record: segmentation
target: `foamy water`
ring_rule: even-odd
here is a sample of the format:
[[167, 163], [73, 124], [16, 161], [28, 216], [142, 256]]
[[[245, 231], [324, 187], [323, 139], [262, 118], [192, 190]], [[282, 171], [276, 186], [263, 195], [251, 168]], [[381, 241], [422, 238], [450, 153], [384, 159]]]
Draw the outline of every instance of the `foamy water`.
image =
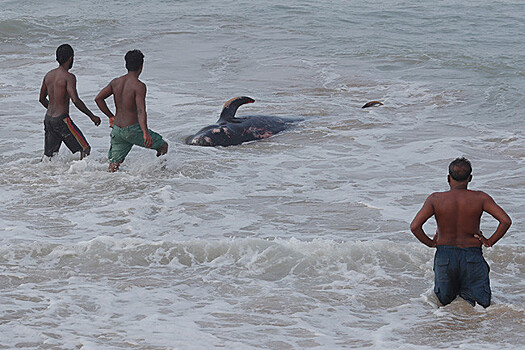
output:
[[[5, 202], [0, 212], [0, 348], [81, 349], [333, 349], [352, 348], [395, 349], [516, 349], [525, 346], [523, 324], [525, 313], [525, 264], [523, 146], [524, 57], [520, 38], [525, 29], [524, 10], [518, 2], [422, 2], [415, 4], [393, 1], [352, 3], [159, 1], [145, 2], [84, 2], [67, 8], [65, 2], [3, 1], [0, 19], [0, 118], [0, 194]], [[513, 227], [494, 248], [483, 250], [491, 269], [493, 305], [489, 308], [473, 307], [461, 300], [440, 308], [433, 293], [433, 251], [418, 242], [407, 228], [428, 193], [447, 189], [445, 168], [453, 158], [464, 155], [474, 163], [472, 188], [489, 192], [513, 219]], [[168, 156], [156, 159], [154, 151], [134, 147], [118, 174], [107, 173], [109, 125], [92, 100], [112, 78], [125, 73], [123, 55], [134, 47], [144, 51], [149, 127], [165, 136], [170, 145]], [[42, 162], [44, 110], [37, 101], [43, 74], [55, 67], [54, 50], [67, 41], [76, 52], [74, 69], [81, 99], [104, 120], [98, 128], [72, 105], [71, 115], [94, 149], [84, 161], [64, 148], [51, 162]], [[300, 117], [305, 120], [286, 132], [269, 139], [227, 148], [188, 147], [183, 138], [217, 119], [224, 101], [239, 95], [251, 96], [257, 103], [241, 107], [237, 113]], [[483, 217], [482, 231], [491, 233], [497, 225], [491, 217]], [[384, 106], [362, 110], [361, 105], [370, 100], [384, 101]], [[424, 226], [429, 233], [436, 229], [433, 221]]]

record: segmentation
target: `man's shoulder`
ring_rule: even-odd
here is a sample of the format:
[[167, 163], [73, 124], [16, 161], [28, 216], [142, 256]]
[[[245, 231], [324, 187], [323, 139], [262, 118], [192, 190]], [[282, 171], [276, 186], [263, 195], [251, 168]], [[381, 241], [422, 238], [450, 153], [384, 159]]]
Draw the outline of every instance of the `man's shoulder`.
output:
[[468, 193], [472, 195], [472, 196], [481, 197], [491, 197], [488, 194], [483, 191], [479, 190], [468, 190]]
[[433, 204], [439, 203], [441, 196], [444, 193], [442, 192], [434, 192], [429, 195], [428, 196], [425, 202], [433, 206], [435, 205]]
[[438, 198], [458, 199], [463, 198], [475, 202], [483, 201], [492, 198], [488, 194], [480, 190], [472, 190], [468, 189], [463, 191], [447, 191], [438, 193]]
[[457, 198], [465, 195], [469, 195], [469, 196], [474, 194], [473, 191], [468, 190], [464, 192], [460, 192], [448, 190], [449, 191], [442, 191], [434, 192], [427, 197], [431, 201], [439, 202], [439, 201], [452, 199], [453, 198]]
[[440, 192], [435, 192], [431, 193], [428, 197], [430, 199], [434, 199], [442, 197], [444, 194], [445, 196], [447, 192], [446, 191], [442, 191]]
[[123, 80], [123, 76], [119, 76], [121, 77], [117, 77], [113, 79], [109, 82], [109, 85], [113, 88], [117, 87], [122, 80]]
[[139, 79], [137, 77], [137, 82], [138, 86], [143, 87], [141, 88], [146, 88], [146, 84]]
[[126, 75], [121, 75], [123, 76], [119, 76], [111, 80], [111, 83], [114, 83], [125, 80], [126, 79]]
[[76, 82], [76, 77], [74, 74], [67, 71], [64, 71], [58, 68], [56, 68], [47, 72], [43, 79], [46, 81], [56, 81], [54, 82], [63, 81], [67, 81]]
[[113, 79], [110, 84], [115, 85], [125, 84], [127, 86], [134, 88], [144, 88], [147, 86], [143, 82], [136, 78], [132, 78], [127, 75], [124, 75]]
[[58, 68], [55, 68], [50, 70], [45, 74], [44, 79], [49, 79], [55, 76], [57, 73]]
[[145, 93], [147, 88], [146, 89], [146, 84], [141, 81], [142, 80], [137, 79], [136, 80], [133, 85], [135, 90], [139, 93]]
[[67, 81], [76, 81], [76, 76], [72, 73], [68, 71], [64, 71], [57, 68], [57, 69], [55, 72], [55, 76], [60, 79], [63, 79]]

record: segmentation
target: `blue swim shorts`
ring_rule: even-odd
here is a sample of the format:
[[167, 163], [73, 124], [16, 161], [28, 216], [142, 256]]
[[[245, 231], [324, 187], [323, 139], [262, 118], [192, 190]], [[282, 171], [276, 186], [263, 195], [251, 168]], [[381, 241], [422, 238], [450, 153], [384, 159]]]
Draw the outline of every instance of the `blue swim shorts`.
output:
[[437, 246], [434, 262], [435, 282], [434, 292], [442, 304], [446, 305], [452, 302], [458, 295], [474, 306], [476, 302], [486, 308], [490, 305], [491, 299], [491, 294], [489, 276], [490, 269], [484, 258], [480, 247], [462, 248], [451, 246]]

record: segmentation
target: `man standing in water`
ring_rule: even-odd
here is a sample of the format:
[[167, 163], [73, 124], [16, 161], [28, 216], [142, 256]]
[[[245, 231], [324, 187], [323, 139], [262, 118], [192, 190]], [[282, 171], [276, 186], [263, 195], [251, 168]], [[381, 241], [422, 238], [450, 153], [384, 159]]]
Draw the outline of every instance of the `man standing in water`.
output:
[[[110, 118], [110, 125], [112, 125], [111, 140], [111, 144], [108, 156], [110, 161], [109, 170], [111, 173], [117, 171], [120, 165], [130, 151], [133, 145], [137, 145], [148, 148], [152, 148], [157, 150], [157, 157], [166, 154], [168, 149], [168, 144], [163, 140], [162, 136], [148, 129], [147, 124], [147, 117], [145, 100], [146, 92], [146, 85], [138, 79], [143, 69], [144, 56], [140, 50], [133, 50], [126, 53], [125, 57], [127, 74], [113, 80], [104, 88], [100, 92], [95, 99], [96, 102], [101, 111]], [[116, 110], [115, 116], [110, 110], [104, 100], [113, 94]]]
[[[489, 267], [482, 255], [481, 246], [492, 247], [507, 231], [511, 225], [511, 219], [501, 207], [487, 194], [481, 191], [471, 191], [466, 188], [472, 177], [471, 163], [466, 158], [458, 158], [449, 164], [448, 180], [450, 187], [450, 191], [433, 193], [426, 200], [421, 210], [417, 213], [410, 226], [412, 233], [423, 243], [428, 246], [437, 248], [434, 261], [435, 283], [434, 292], [443, 305], [451, 303], [458, 295], [474, 306], [476, 302], [486, 308], [490, 305], [491, 295], [489, 277]], [[488, 239], [483, 236], [480, 230], [480, 222], [483, 212], [487, 212], [500, 222], [497, 229]], [[437, 224], [437, 231], [434, 239], [430, 239], [423, 230], [424, 223], [434, 214]]]
[[72, 153], [81, 152], [81, 159], [89, 154], [91, 149], [86, 139], [80, 130], [73, 122], [69, 116], [69, 104], [71, 99], [76, 107], [90, 118], [97, 127], [102, 121], [90, 111], [79, 97], [76, 88], [76, 76], [68, 72], [72, 68], [74, 56], [74, 52], [71, 46], [67, 44], [63, 44], [56, 49], [56, 59], [60, 66], [50, 71], [45, 76], [41, 88], [39, 101], [47, 110], [44, 121], [45, 137], [45, 148], [44, 152], [45, 156], [51, 157], [58, 152], [63, 141]]

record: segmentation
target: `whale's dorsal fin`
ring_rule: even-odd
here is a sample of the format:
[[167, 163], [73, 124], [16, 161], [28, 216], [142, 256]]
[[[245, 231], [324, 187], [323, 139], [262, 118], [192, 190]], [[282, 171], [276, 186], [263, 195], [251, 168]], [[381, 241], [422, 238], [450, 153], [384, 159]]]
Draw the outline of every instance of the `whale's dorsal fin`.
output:
[[248, 103], [253, 103], [256, 101], [249, 97], [243, 96], [241, 97], [236, 97], [231, 99], [224, 104], [218, 123], [224, 123], [232, 121], [238, 108], [242, 105]]

